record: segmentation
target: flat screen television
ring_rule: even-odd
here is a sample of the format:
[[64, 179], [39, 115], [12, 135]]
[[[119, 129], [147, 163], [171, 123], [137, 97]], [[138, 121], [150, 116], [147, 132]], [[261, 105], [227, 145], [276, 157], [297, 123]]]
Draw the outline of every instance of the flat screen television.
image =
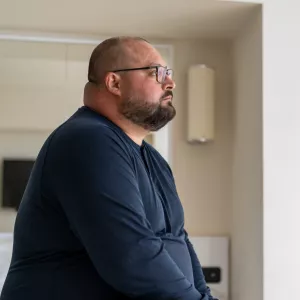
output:
[[31, 171], [35, 161], [30, 159], [3, 159], [2, 194], [2, 207], [7, 207], [14, 208], [18, 210], [19, 205], [26, 187]]

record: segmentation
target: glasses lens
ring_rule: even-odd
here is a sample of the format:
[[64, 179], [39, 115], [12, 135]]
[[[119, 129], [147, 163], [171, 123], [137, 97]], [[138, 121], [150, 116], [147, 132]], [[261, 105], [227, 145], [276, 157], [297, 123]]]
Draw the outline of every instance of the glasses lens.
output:
[[173, 77], [173, 70], [169, 69], [166, 70], [166, 75], [171, 78]]
[[167, 76], [171, 78], [172, 78], [173, 72], [171, 69], [167, 69], [166, 67], [162, 67], [162, 66], [157, 68], [157, 78], [159, 83], [163, 83], [165, 81], [165, 77]]
[[162, 83], [164, 80], [166, 73], [166, 69], [163, 67], [158, 67], [157, 70], [157, 79], [159, 83]]

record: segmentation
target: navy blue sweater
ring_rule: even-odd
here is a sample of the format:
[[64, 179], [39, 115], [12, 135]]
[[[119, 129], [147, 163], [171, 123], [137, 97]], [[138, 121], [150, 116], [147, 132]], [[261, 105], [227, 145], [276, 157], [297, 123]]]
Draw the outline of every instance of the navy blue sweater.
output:
[[115, 124], [86, 107], [82, 107], [68, 120], [51, 134], [43, 146], [38, 156], [20, 206], [15, 225], [13, 255], [9, 271], [0, 300], [63, 300], [146, 299], [160, 299], [205, 300], [212, 299], [209, 289], [206, 285], [199, 262], [184, 228], [184, 216], [183, 209], [177, 194], [173, 176], [168, 164], [152, 146], [144, 142], [142, 146], [137, 145]]

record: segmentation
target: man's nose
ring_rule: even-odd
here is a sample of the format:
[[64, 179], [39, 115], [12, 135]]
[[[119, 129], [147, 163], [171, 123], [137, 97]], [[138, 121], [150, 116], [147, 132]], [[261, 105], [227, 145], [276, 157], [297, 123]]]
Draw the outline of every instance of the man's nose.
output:
[[171, 90], [175, 89], [176, 85], [174, 80], [170, 77], [168, 76], [167, 75], [163, 84], [163, 89], [166, 90]]

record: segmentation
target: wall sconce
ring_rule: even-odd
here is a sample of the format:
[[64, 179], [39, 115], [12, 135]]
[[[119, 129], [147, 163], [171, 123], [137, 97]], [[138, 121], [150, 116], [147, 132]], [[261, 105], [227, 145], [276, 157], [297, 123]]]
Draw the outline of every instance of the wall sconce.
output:
[[215, 71], [203, 64], [191, 66], [188, 71], [188, 111], [187, 122], [188, 128], [187, 139], [189, 143], [197, 144], [198, 143], [205, 143], [214, 140], [214, 133], [215, 129], [214, 122], [215, 90]]

